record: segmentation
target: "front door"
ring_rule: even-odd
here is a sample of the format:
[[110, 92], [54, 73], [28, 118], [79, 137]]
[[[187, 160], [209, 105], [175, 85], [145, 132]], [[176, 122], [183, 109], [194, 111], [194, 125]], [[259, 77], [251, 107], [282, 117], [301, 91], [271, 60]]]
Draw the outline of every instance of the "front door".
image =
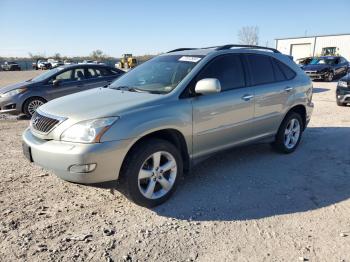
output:
[[[83, 78], [79, 79], [75, 77], [75, 69], [71, 69], [60, 73], [52, 78], [47, 84], [48, 85], [46, 89], [47, 91], [47, 98], [50, 100], [70, 94], [81, 91], [80, 89], [83, 84]], [[58, 84], [54, 87], [53, 82], [54, 80], [58, 80]]]
[[226, 54], [216, 58], [207, 65], [199, 74], [194, 82], [207, 78], [215, 78], [219, 80], [221, 85], [221, 92], [214, 94], [197, 96], [192, 99], [193, 113], [193, 156], [197, 157], [223, 149], [247, 140], [251, 137], [251, 123], [254, 112], [254, 97], [253, 88], [246, 88], [246, 78], [243, 67], [241, 56], [237, 54]]

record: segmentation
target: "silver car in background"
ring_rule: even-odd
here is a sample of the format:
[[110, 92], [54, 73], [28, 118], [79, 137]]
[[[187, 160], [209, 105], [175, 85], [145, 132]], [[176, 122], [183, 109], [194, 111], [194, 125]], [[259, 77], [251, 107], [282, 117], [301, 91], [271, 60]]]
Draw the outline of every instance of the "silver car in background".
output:
[[174, 191], [182, 174], [204, 158], [228, 148], [261, 140], [270, 140], [277, 150], [284, 153], [290, 153], [295, 150], [310, 119], [313, 108], [312, 97], [312, 83], [302, 70], [288, 57], [273, 49], [256, 46], [227, 45], [217, 47], [197, 49], [183, 48], [168, 52], [138, 66], [115, 81], [107, 88], [98, 88], [67, 96], [52, 101], [40, 107], [32, 118], [30, 126], [23, 134], [23, 151], [29, 160], [54, 171], [56, 175], [66, 180], [86, 184], [120, 179], [121, 189], [129, 199], [140, 205], [150, 207], [163, 203]]

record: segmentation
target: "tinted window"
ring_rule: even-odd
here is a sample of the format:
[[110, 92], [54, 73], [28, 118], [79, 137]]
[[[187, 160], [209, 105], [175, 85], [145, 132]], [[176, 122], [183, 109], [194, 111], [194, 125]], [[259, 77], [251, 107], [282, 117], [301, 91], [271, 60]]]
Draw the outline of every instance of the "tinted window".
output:
[[278, 81], [283, 81], [287, 80], [286, 76], [284, 74], [278, 64], [278, 61], [274, 59], [271, 60], [274, 72], [275, 77], [275, 81], [280, 82]]
[[254, 85], [260, 85], [274, 82], [274, 72], [271, 61], [270, 57], [268, 56], [262, 55], [248, 54], [246, 55], [250, 68], [251, 76], [253, 84]]
[[245, 78], [242, 63], [239, 55], [225, 55], [214, 59], [198, 76], [197, 81], [207, 78], [217, 78], [220, 82], [222, 91], [243, 87], [245, 86]]
[[295, 77], [296, 73], [289, 67], [283, 63], [276, 60], [276, 62], [277, 62], [280, 69], [281, 69], [287, 80], [289, 80]]

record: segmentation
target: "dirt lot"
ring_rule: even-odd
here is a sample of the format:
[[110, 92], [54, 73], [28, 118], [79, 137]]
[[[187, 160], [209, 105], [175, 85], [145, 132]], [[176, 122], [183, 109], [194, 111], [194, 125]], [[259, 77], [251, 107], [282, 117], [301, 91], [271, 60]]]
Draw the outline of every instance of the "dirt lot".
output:
[[[184, 179], [172, 199], [162, 206], [149, 210], [132, 204], [116, 191], [68, 183], [57, 178], [50, 172], [27, 162], [21, 152], [21, 134], [28, 125], [28, 121], [0, 120], [0, 151], [2, 155], [0, 169], [0, 261], [207, 261], [350, 261], [350, 107], [338, 107], [335, 102], [335, 83], [315, 82], [314, 96], [315, 110], [310, 124], [297, 151], [290, 155], [281, 155], [273, 152], [267, 144], [254, 145], [225, 152], [196, 167], [188, 177]], [[31, 77], [35, 72], [0, 72], [0, 86]]]

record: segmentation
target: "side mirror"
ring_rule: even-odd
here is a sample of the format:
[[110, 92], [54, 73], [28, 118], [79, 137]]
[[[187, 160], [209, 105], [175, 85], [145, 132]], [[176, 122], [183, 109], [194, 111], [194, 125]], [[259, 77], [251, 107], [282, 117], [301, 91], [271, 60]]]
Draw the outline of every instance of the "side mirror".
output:
[[221, 85], [219, 80], [215, 78], [208, 78], [198, 81], [195, 87], [195, 92], [198, 94], [206, 95], [209, 94], [217, 93], [221, 92]]
[[53, 80], [52, 85], [53, 83], [53, 87], [58, 87], [60, 82], [58, 79], [54, 79], [56, 80]]

